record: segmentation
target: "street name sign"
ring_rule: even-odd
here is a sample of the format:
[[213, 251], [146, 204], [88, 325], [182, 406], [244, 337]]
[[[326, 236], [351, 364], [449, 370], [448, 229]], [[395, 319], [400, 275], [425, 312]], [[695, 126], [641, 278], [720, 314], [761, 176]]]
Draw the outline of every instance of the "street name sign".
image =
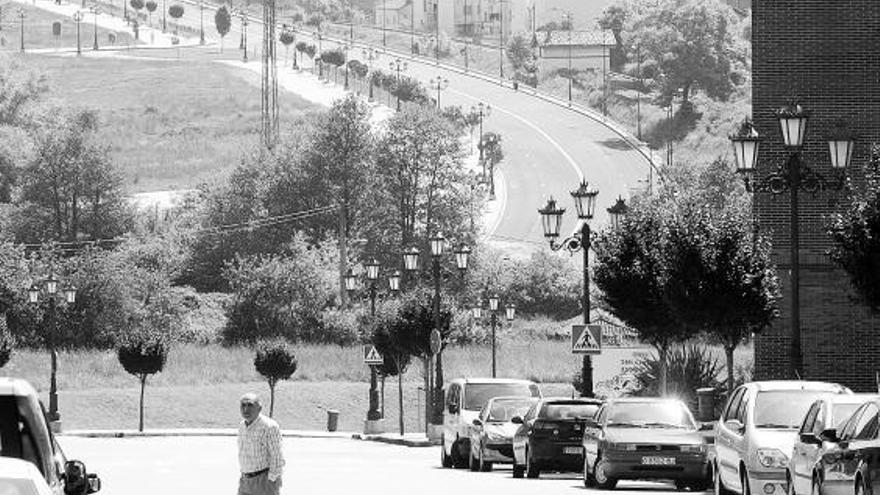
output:
[[378, 365], [382, 365], [384, 362], [384, 358], [378, 351], [375, 346], [371, 345], [366, 345], [363, 347], [364, 353], [364, 363], [369, 366]]
[[572, 354], [601, 354], [602, 325], [572, 325], [571, 339], [572, 345]]
[[433, 355], [436, 355], [441, 350], [442, 342], [442, 337], [440, 333], [437, 329], [433, 329], [430, 335], [430, 350]]

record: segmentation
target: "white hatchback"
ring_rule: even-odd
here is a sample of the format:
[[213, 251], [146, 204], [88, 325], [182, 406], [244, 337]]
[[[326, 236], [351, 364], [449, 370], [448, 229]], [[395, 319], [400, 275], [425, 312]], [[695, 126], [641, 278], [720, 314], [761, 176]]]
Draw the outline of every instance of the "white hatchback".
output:
[[0, 494], [7, 495], [52, 495], [52, 491], [35, 465], [29, 462], [14, 458], [8, 458], [0, 457]]

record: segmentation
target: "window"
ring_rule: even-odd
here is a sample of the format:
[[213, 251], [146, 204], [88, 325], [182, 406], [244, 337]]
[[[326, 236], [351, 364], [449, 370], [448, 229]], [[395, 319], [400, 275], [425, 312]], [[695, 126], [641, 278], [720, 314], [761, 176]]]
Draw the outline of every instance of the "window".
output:
[[853, 440], [872, 440], [877, 437], [878, 429], [878, 415], [880, 411], [875, 404], [868, 404], [865, 407], [863, 412], [855, 426]]
[[739, 388], [741, 389], [736, 390], [729, 400], [725, 408], [723, 419], [726, 421], [731, 419], [735, 419], [737, 409], [739, 405], [745, 390], [744, 388]]
[[848, 440], [852, 438], [855, 427], [864, 411], [864, 407], [861, 407], [846, 421], [838, 435], [839, 439]]
[[814, 390], [770, 390], [757, 393], [754, 408], [754, 420], [756, 428], [785, 429], [797, 429], [810, 406], [828, 391]]
[[750, 404], [749, 399], [749, 395], [748, 391], [744, 391], [742, 398], [737, 409], [735, 419], [739, 420], [744, 426], [747, 422], [747, 412]]
[[803, 433], [812, 432], [817, 418], [818, 413], [820, 409], [820, 402], [816, 402], [811, 406], [804, 419], [800, 428], [799, 433]]
[[449, 411], [451, 407], [459, 404], [459, 394], [460, 386], [456, 384], [451, 385], [447, 394], [447, 411]]
[[494, 397], [510, 396], [523, 397], [540, 397], [540, 392], [536, 385], [527, 383], [468, 383], [464, 391], [464, 409], [469, 410], [479, 410], [490, 399]]

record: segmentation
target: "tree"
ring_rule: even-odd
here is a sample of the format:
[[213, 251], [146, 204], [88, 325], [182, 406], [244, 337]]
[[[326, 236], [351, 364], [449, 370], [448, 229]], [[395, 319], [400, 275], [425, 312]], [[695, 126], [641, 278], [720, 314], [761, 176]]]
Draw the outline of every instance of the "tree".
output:
[[[490, 185], [490, 197], [494, 199], [495, 190], [494, 183], [494, 168], [503, 160], [504, 156], [501, 141], [501, 134], [490, 131], [483, 134], [480, 144], [484, 161], [483, 167]], [[485, 170], [486, 165], [488, 165], [488, 170]]]
[[162, 371], [167, 359], [167, 345], [162, 337], [147, 331], [128, 336], [123, 344], [118, 347], [117, 354], [118, 360], [127, 373], [137, 376], [141, 384], [139, 408], [139, 431], [143, 432], [144, 418], [144, 394], [146, 382], [148, 376]]
[[8, 331], [6, 323], [6, 315], [5, 312], [0, 315], [0, 368], [6, 365], [10, 359], [15, 345], [15, 341], [13, 337]]
[[520, 34], [516, 34], [510, 40], [507, 47], [507, 56], [514, 70], [515, 76], [518, 80], [522, 80], [534, 87], [537, 83], [537, 69], [538, 71], [537, 57], [531, 41], [526, 35]]
[[145, 4], [144, 0], [130, 0], [130, 5], [135, 9], [137, 13], [136, 15], [139, 14], [140, 10], [144, 8]]
[[270, 405], [269, 416], [273, 417], [275, 394], [275, 387], [278, 381], [290, 379], [297, 369], [297, 361], [292, 349], [283, 340], [276, 340], [274, 341], [263, 342], [258, 345], [254, 363], [256, 371], [262, 376], [267, 379], [270, 389]]
[[685, 109], [689, 106], [690, 97], [693, 91], [698, 89], [715, 99], [725, 99], [732, 93], [735, 62], [746, 58], [733, 40], [731, 25], [735, 23], [735, 15], [730, 7], [718, 0], [661, 0], [650, 4], [638, 3], [627, 4], [627, 13], [615, 12], [607, 21], [613, 23], [624, 20], [622, 32], [630, 35], [627, 44], [639, 46], [643, 58], [642, 70], [653, 78], [659, 89], [658, 102], [666, 107], [680, 90]]
[[835, 263], [847, 273], [860, 301], [865, 304], [874, 312], [880, 312], [880, 148], [876, 145], [872, 146], [871, 160], [865, 171], [865, 183], [854, 191], [849, 202], [843, 211], [833, 214], [826, 229], [832, 240], [831, 256]]
[[[285, 47], [285, 59], [289, 56], [290, 47], [295, 40], [295, 36], [294, 32], [290, 30], [285, 27], [279, 35], [279, 40]], [[295, 61], [293, 65], [296, 69], [296, 65]]]
[[599, 20], [599, 27], [604, 30], [610, 30], [615, 40], [615, 45], [610, 54], [610, 68], [615, 71], [620, 71], [625, 60], [626, 49], [623, 45], [622, 31], [628, 16], [628, 11], [624, 6], [615, 4], [606, 8]]
[[[179, 4], [172, 4], [168, 9], [168, 13], [173, 19], [178, 20], [183, 16], [184, 12], [184, 7]], [[175, 24], [175, 34], [177, 34], [179, 28], [179, 24]]]
[[151, 18], [154, 11], [155, 12], [156, 11], [158, 7], [158, 3], [154, 0], [147, 0], [145, 4], [145, 6], [148, 12], [148, 22], [150, 26], [152, 26], [152, 22]]
[[21, 199], [10, 220], [18, 242], [71, 241], [86, 239], [98, 240], [117, 237], [131, 228], [132, 210], [125, 196], [122, 177], [117, 167], [110, 161], [107, 149], [98, 146], [93, 140], [98, 128], [98, 116], [92, 111], [68, 111], [58, 108], [49, 108], [35, 136], [36, 156], [24, 169], [21, 179]]
[[231, 26], [231, 14], [225, 5], [221, 5], [217, 10], [215, 14], [215, 25], [217, 32], [221, 38], [220, 51], [223, 52], [223, 43], [225, 36], [229, 33]]

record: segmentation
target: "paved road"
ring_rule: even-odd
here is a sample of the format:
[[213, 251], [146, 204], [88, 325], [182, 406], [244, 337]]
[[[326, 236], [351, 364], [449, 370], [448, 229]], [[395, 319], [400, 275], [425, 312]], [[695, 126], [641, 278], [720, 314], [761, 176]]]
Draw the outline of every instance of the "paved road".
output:
[[[538, 480], [512, 479], [510, 470], [503, 467], [491, 473], [473, 473], [466, 470], [439, 469], [438, 447], [412, 448], [345, 439], [309, 439], [287, 438], [284, 443], [284, 452], [288, 462], [282, 494], [311, 495], [409, 495], [492, 494], [521, 495], [539, 493], [543, 495], [589, 493], [593, 495], [609, 495], [597, 490], [586, 490], [576, 473], [544, 475]], [[236, 441], [234, 437], [186, 437], [101, 439], [61, 437], [60, 441], [68, 457], [84, 460], [89, 469], [100, 474], [103, 484], [102, 495], [185, 495], [234, 493], [237, 481]], [[675, 491], [670, 484], [642, 482], [621, 482], [614, 495], [663, 495]]]

